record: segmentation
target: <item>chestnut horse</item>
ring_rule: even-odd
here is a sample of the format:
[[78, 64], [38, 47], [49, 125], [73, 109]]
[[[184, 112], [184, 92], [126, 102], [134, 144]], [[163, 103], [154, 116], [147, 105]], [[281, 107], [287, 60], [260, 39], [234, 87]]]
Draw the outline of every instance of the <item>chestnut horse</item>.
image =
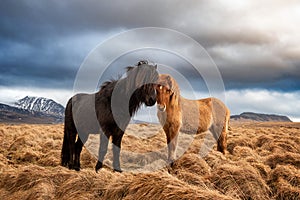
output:
[[186, 99], [181, 96], [179, 86], [173, 77], [167, 74], [160, 74], [156, 88], [157, 96], [157, 115], [165, 133], [167, 138], [168, 150], [168, 160], [171, 165], [174, 162], [178, 136], [180, 130], [184, 131], [184, 129], [196, 133], [200, 133], [209, 130], [217, 141], [217, 150], [224, 154], [227, 147], [227, 143], [226, 140], [230, 115], [229, 109], [219, 100], [215, 98], [210, 98], [195, 100]]

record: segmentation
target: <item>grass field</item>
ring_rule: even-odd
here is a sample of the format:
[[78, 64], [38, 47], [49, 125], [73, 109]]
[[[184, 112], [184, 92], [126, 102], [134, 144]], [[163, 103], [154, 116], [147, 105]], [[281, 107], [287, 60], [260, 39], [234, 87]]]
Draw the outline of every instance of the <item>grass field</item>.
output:
[[[208, 153], [205, 157], [201, 157], [200, 147], [203, 146], [203, 139], [206, 133], [196, 136], [188, 145], [188, 149], [178, 149], [181, 155], [172, 168], [165, 167], [166, 151], [165, 136], [158, 125], [140, 124], [130, 125], [123, 139], [121, 155], [121, 167], [126, 170], [122, 173], [114, 173], [111, 169], [111, 151], [107, 156], [105, 162], [106, 166], [97, 173], [93, 169], [97, 160], [85, 149], [83, 149], [81, 171], [76, 172], [60, 166], [60, 157], [63, 134], [63, 125], [32, 125], [22, 124], [18, 125], [0, 124], [0, 199], [136, 199], [271, 199], [300, 199], [300, 123], [233, 123], [228, 136], [228, 152], [225, 156], [214, 149]], [[154, 162], [143, 156], [134, 156], [133, 151], [142, 155], [155, 151], [158, 159]], [[97, 144], [90, 141], [87, 145], [89, 150], [97, 149]], [[183, 145], [189, 137], [182, 134], [181, 141]]]

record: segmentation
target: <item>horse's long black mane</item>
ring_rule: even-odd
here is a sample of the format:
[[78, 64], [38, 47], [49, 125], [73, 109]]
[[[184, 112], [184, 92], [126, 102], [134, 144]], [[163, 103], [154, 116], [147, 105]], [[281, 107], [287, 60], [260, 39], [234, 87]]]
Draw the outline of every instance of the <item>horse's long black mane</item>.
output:
[[[148, 65], [148, 61], [144, 60], [138, 62], [135, 66], [130, 66], [126, 67], [126, 71], [127, 75], [125, 78], [120, 78], [116, 79], [112, 79], [103, 83], [100, 87], [100, 89], [99, 93], [105, 92], [109, 92], [108, 91], [112, 93], [115, 88], [116, 84], [120, 84], [123, 88], [121, 96], [123, 96], [125, 101], [129, 99], [129, 110], [130, 116], [134, 115], [143, 103], [142, 100], [142, 96], [144, 91], [149, 89], [148, 88], [152, 85], [148, 84], [143, 85], [143, 83], [149, 81], [154, 83], [156, 78], [155, 75], [153, 79], [153, 74], [149, 74], [149, 70], [147, 68], [143, 69], [142, 70], [142, 65]], [[136, 87], [136, 82], [138, 82], [143, 86], [139, 87]], [[144, 76], [138, 77], [138, 76], [140, 72]], [[147, 77], [150, 77], [154, 80], [147, 80]], [[130, 90], [132, 90], [135, 89], [135, 91], [131, 94]], [[136, 81], [139, 77], [141, 80]], [[143, 70], [146, 72], [141, 72]]]
[[[105, 89], [105, 87], [106, 87], [111, 84], [114, 84], [121, 79], [121, 78], [120, 74], [119, 77], [115, 79], [116, 78], [112, 78], [108, 81], [103, 82], [100, 87], [100, 90]], [[127, 73], [134, 69], [136, 67], [144, 64], [148, 64], [148, 61], [144, 60], [141, 61], [140, 61], [134, 66], [128, 66], [125, 68]]]

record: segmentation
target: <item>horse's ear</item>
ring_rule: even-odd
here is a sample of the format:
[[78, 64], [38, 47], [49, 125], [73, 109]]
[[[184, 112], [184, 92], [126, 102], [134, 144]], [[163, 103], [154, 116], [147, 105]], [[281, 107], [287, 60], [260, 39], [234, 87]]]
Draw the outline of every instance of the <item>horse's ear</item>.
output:
[[127, 66], [129, 67], [126, 67], [126, 71], [127, 73], [133, 69], [135, 67], [131, 66]]
[[127, 67], [126, 68], [126, 75], [128, 76], [132, 73], [134, 72], [134, 68], [136, 67], [132, 66], [129, 66]]

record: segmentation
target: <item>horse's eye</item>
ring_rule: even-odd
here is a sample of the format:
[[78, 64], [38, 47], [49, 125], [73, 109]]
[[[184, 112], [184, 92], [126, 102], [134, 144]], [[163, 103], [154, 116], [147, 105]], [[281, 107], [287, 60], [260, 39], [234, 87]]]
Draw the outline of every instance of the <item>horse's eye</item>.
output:
[[172, 91], [169, 89], [168, 88], [167, 93], [170, 93]]

